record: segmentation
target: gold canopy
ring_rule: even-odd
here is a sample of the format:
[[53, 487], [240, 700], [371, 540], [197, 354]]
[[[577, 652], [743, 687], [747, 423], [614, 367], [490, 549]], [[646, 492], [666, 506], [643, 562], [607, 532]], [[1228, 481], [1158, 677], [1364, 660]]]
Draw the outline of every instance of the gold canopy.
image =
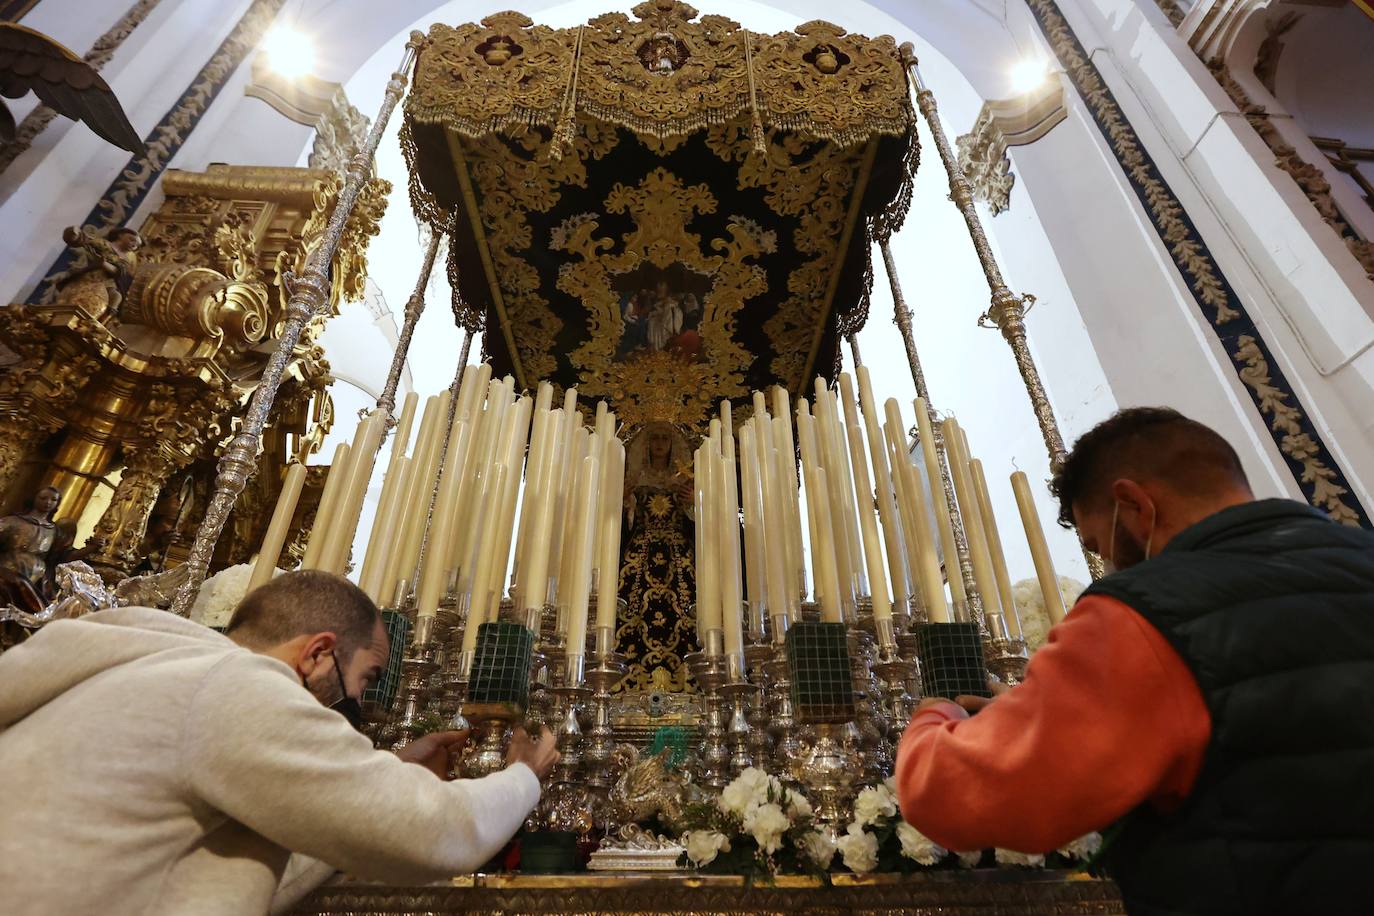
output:
[[696, 427], [720, 398], [746, 399], [750, 390], [778, 384], [799, 393], [814, 373], [830, 375], [838, 361], [840, 339], [866, 320], [871, 241], [889, 235], [905, 215], [918, 156], [915, 122], [898, 47], [890, 36], [870, 39], [818, 20], [777, 35], [756, 35], [724, 16], [704, 15], [677, 0], [650, 0], [627, 14], [606, 13], [577, 28], [551, 29], [512, 11], [456, 27], [434, 25], [419, 58], [402, 130], [416, 212], [451, 237], [449, 268], [458, 320], [468, 328], [487, 327], [486, 352], [498, 372], [512, 371], [523, 386], [543, 377], [611, 401], [631, 425], [654, 418]]

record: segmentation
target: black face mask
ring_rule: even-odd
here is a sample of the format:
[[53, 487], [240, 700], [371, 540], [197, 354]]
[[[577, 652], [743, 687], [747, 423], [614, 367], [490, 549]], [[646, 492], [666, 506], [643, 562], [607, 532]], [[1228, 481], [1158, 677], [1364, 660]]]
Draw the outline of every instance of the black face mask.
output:
[[[341, 695], [340, 699], [328, 705], [328, 708], [341, 714], [355, 730], [362, 730], [364, 723], [363, 709], [359, 700], [348, 695], [347, 690], [336, 654], [331, 650], [332, 657]], [[301, 683], [309, 689], [303, 676]]]

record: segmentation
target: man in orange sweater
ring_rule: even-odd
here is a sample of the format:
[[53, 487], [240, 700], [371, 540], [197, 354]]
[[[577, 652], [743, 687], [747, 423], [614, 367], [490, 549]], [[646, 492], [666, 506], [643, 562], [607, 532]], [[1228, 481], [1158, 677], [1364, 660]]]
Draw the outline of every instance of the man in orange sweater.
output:
[[1354, 887], [1374, 855], [1374, 536], [1334, 522], [1304, 504], [1283, 500], [1254, 500], [1234, 450], [1216, 433], [1170, 409], [1124, 409], [1080, 438], [1050, 485], [1061, 502], [1060, 523], [1076, 526], [1086, 547], [1103, 555], [1111, 574], [1091, 586], [1031, 661], [1023, 683], [992, 701], [924, 699], [901, 741], [896, 771], [902, 813], [918, 830], [950, 849], [1006, 848], [1031, 853], [1051, 851], [1092, 830], [1104, 829], [1106, 861], [1133, 914], [1369, 913]]

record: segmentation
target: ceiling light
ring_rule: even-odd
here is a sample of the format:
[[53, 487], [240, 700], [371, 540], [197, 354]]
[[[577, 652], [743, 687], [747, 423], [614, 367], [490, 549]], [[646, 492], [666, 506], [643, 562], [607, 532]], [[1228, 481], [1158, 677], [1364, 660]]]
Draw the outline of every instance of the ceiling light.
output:
[[310, 73], [314, 65], [315, 54], [312, 42], [305, 34], [286, 26], [278, 26], [269, 31], [262, 41], [261, 49], [267, 56], [269, 65], [279, 74], [289, 79], [298, 79]]
[[1044, 58], [1036, 56], [1024, 58], [1012, 66], [1010, 70], [1010, 76], [1012, 88], [1018, 94], [1029, 92], [1039, 87], [1045, 80], [1049, 73], [1048, 65]]

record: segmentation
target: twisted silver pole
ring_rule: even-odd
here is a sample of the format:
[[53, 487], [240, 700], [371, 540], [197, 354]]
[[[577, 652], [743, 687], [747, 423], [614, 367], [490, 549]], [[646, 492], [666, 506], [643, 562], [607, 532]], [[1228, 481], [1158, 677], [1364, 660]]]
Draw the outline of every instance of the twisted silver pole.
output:
[[473, 333], [470, 329], [464, 327], [464, 339], [454, 377], [451, 385], [443, 436], [441, 440], [438, 459], [432, 487], [430, 491], [425, 523], [415, 568], [410, 581], [416, 584], [416, 595], [419, 591], [420, 572], [423, 567], [428, 544], [429, 536], [449, 447], [464, 371], [467, 365]]
[[[990, 290], [990, 307], [979, 319], [979, 325], [997, 328], [1011, 348], [1049, 454], [1051, 470], [1057, 469], [1066, 455], [1066, 448], [1046, 390], [1028, 344], [1025, 315], [1036, 299], [1030, 295], [1018, 296], [1008, 288], [995, 257], [975, 205], [973, 188], [960, 166], [939, 118], [935, 97], [923, 81], [912, 44], [904, 43], [901, 47], [903, 62], [910, 74], [917, 104], [929, 127], [948, 177], [951, 198], [963, 216]], [[1084, 556], [1093, 578], [1100, 578], [1103, 573], [1102, 560], [1084, 548]]]
[[283, 279], [290, 296], [286, 309], [286, 320], [278, 346], [266, 364], [260, 381], [251, 398], [238, 432], [230, 442], [218, 466], [213, 493], [187, 559], [188, 577], [173, 599], [172, 611], [187, 617], [205, 578], [217, 540], [237, 499], [255, 468], [262, 433], [285, 371], [306, 325], [320, 312], [327, 301], [331, 263], [362, 188], [370, 176], [373, 159], [389, 119], [404, 91], [409, 71], [425, 38], [415, 30], [406, 44], [402, 62], [389, 80], [382, 104], [361, 150], [352, 158], [329, 221], [317, 246], [308, 253], [301, 275], [285, 272]]
[[386, 382], [382, 392], [377, 401], [377, 407], [386, 409], [388, 417], [386, 433], [395, 425], [395, 412], [396, 394], [417, 323], [425, 307], [425, 293], [442, 239], [442, 233], [432, 229], [430, 240], [415, 287], [405, 306], [403, 322]]

